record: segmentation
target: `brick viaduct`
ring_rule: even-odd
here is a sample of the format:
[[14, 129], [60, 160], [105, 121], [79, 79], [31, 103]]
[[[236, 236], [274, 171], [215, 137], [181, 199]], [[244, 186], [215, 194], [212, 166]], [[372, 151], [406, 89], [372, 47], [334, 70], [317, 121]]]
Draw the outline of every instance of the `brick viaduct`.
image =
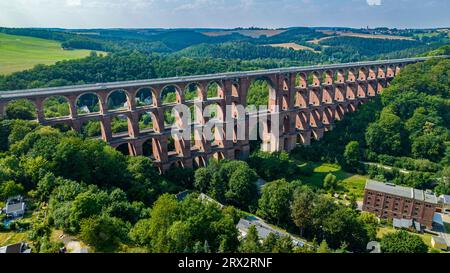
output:
[[[335, 122], [343, 119], [346, 114], [353, 111], [383, 90], [405, 65], [424, 61], [429, 58], [404, 59], [288, 68], [182, 77], [96, 84], [0, 92], [0, 116], [5, 114], [8, 103], [15, 100], [26, 99], [32, 102], [36, 109], [36, 116], [39, 123], [52, 126], [64, 124], [79, 132], [83, 124], [93, 119], [101, 123], [101, 138], [114, 147], [123, 149], [124, 145], [130, 155], [150, 155], [158, 168], [163, 172], [174, 165], [186, 167], [204, 166], [211, 156], [220, 159], [238, 159], [248, 157], [250, 148], [249, 140], [228, 140], [221, 137], [225, 130], [223, 126], [213, 141], [199, 140], [191, 141], [175, 140], [169, 152], [169, 139], [171, 135], [171, 128], [164, 123], [164, 114], [178, 104], [199, 107], [217, 106], [219, 122], [225, 123], [224, 118], [228, 105], [246, 105], [248, 90], [252, 82], [262, 79], [268, 83], [269, 89], [268, 113], [277, 112], [280, 135], [272, 138], [270, 124], [265, 125], [262, 149], [267, 151], [292, 150], [298, 144], [309, 145], [312, 139], [321, 139], [326, 131], [332, 130]], [[48, 98], [57, 96], [67, 99], [70, 111], [68, 117], [46, 118], [44, 114], [44, 103]], [[80, 113], [78, 99], [85, 94], [93, 94], [98, 98], [99, 112]], [[108, 96], [119, 90], [126, 94], [126, 107], [121, 109], [108, 109]], [[123, 134], [112, 134], [111, 120], [120, 116], [128, 122], [128, 132]], [[161, 98], [162, 91], [169, 86], [176, 92], [176, 102], [164, 103]], [[150, 113], [153, 128], [140, 130], [139, 121], [142, 113]], [[138, 93], [144, 89], [151, 90], [151, 103], [144, 105], [137, 103]], [[192, 84], [196, 85], [197, 98], [193, 100], [185, 100], [185, 89]], [[194, 130], [205, 125], [209, 118], [199, 117], [192, 124]], [[217, 96], [208, 97], [208, 88], [213, 82], [217, 88]]]

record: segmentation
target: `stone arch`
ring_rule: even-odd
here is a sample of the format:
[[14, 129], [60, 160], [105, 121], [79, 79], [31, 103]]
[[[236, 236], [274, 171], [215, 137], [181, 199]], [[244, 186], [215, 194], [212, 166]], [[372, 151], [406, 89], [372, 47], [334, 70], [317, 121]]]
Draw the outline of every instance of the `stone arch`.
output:
[[370, 66], [372, 67], [369, 67], [368, 79], [372, 80], [377, 79], [377, 72], [378, 72], [376, 67], [374, 66]]
[[346, 110], [345, 107], [341, 104], [337, 104], [335, 111], [335, 119], [339, 121], [343, 119], [345, 115]]
[[310, 73], [308, 84], [313, 86], [317, 87], [321, 85], [321, 73], [318, 71], [312, 71], [314, 72]]
[[332, 107], [330, 106], [328, 106], [324, 108], [323, 115], [323, 120], [322, 118], [323, 124], [328, 125], [332, 124], [334, 121], [334, 111]]
[[155, 101], [155, 92], [152, 88], [148, 87], [142, 87], [144, 88], [139, 88], [136, 93], [135, 99], [137, 108], [138, 107], [153, 106]]
[[289, 101], [289, 94], [283, 93], [282, 98], [282, 109], [284, 110], [288, 110], [290, 108]]
[[212, 80], [214, 81], [209, 82], [207, 86], [207, 98], [210, 99], [220, 98], [221, 99], [225, 98], [225, 93], [224, 88], [221, 82], [216, 80]]
[[299, 133], [297, 134], [296, 143], [300, 145], [304, 145], [305, 143], [305, 139], [303, 134]]
[[100, 138], [103, 136], [102, 131], [101, 121], [97, 119], [91, 119], [87, 120], [81, 121], [80, 127], [80, 131], [84, 138]]
[[368, 71], [367, 71], [366, 67], [360, 67], [358, 70], [358, 80], [363, 81], [367, 80], [367, 75]]
[[319, 140], [322, 138], [322, 135], [319, 130], [312, 130], [312, 134], [311, 138], [318, 141]]
[[179, 86], [175, 85], [165, 85], [161, 90], [160, 94], [160, 98], [161, 104], [178, 104], [182, 103], [184, 99], [182, 90]]
[[344, 83], [346, 81], [346, 77], [345, 72], [343, 69], [338, 69], [335, 75], [335, 78], [336, 82], [340, 83]]
[[183, 151], [181, 151], [176, 139], [171, 135], [170, 134], [167, 138], [167, 148], [168, 156], [174, 156], [174, 155], [178, 156]]
[[102, 105], [100, 101], [100, 98], [97, 93], [93, 92], [85, 92], [87, 93], [80, 94], [76, 99], [75, 105], [77, 110], [77, 114], [83, 116], [81, 115], [86, 115], [94, 113], [99, 113], [103, 110], [101, 109]]
[[367, 94], [367, 82], [358, 82], [357, 85], [357, 97], [360, 98], [366, 98]]
[[404, 65], [401, 63], [400, 63], [396, 65], [395, 74], [395, 76], [398, 75], [403, 68]]
[[315, 127], [320, 127], [322, 124], [322, 116], [323, 112], [318, 109], [312, 109], [310, 113], [310, 126]]
[[150, 158], [154, 160], [156, 157], [155, 158], [154, 147], [155, 143], [153, 138], [150, 138], [143, 142], [142, 147], [143, 156]]
[[282, 91], [289, 91], [290, 87], [290, 81], [288, 76], [284, 76], [282, 80]]
[[70, 106], [69, 99], [65, 96], [50, 96], [45, 98], [42, 105], [43, 105], [43, 114], [45, 119], [59, 118], [64, 117], [69, 117], [71, 113], [70, 112]]
[[184, 95], [184, 100], [189, 101], [197, 101], [206, 98], [206, 94], [204, 94], [202, 85], [200, 83], [196, 82], [192, 82], [188, 84], [187, 84], [184, 90], [183, 97]]
[[116, 89], [108, 93], [106, 100], [106, 110], [111, 111], [130, 110], [131, 108], [130, 97], [129, 92], [123, 89]]
[[224, 110], [220, 104], [218, 103], [211, 103], [205, 107], [205, 112], [208, 112], [209, 114], [209, 118], [206, 118], [205, 116], [206, 121], [209, 120], [224, 121], [225, 119], [224, 114]]
[[322, 90], [322, 102], [328, 104], [334, 103], [333, 102], [333, 97], [334, 99], [333, 91], [331, 86], [324, 86]]
[[386, 76], [386, 66], [384, 65], [380, 65], [377, 70], [377, 78], [382, 79], [384, 79]]
[[295, 84], [297, 88], [307, 88], [308, 84], [308, 77], [307, 73], [303, 72], [301, 72], [296, 75], [296, 77]]
[[111, 118], [111, 131], [113, 135], [113, 137], [130, 136], [130, 128], [132, 121], [128, 115], [126, 114], [121, 114]]
[[296, 116], [296, 128], [301, 130], [305, 130], [309, 128], [309, 116], [306, 112], [302, 111], [300, 111]]
[[307, 108], [308, 106], [308, 101], [309, 99], [307, 95], [303, 93], [307, 92], [304, 90], [297, 90], [295, 96], [295, 106], [301, 108]]
[[395, 72], [396, 68], [395, 65], [391, 64], [387, 67], [386, 76], [387, 77], [389, 77], [390, 78], [395, 76]]
[[222, 152], [216, 152], [212, 155], [212, 159], [213, 158], [219, 161], [226, 159], [226, 157], [224, 153]]
[[345, 87], [343, 86], [336, 86], [335, 88], [334, 97], [335, 101], [337, 101], [341, 102], [345, 101], [346, 97]]
[[310, 105], [319, 106], [321, 103], [322, 98], [320, 89], [318, 88], [312, 88], [310, 89], [309, 90], [309, 103]]
[[233, 81], [231, 85], [231, 93], [232, 97], [236, 97], [239, 98], [240, 96], [240, 91], [239, 93], [240, 87], [240, 86], [238, 82], [234, 81]]
[[353, 103], [348, 103], [347, 107], [347, 111], [345, 112], [352, 113], [355, 111], [356, 111], [356, 109], [355, 105], [351, 104]]
[[333, 84], [333, 81], [335, 77], [334, 75], [335, 73], [331, 70], [326, 70], [323, 74], [323, 83], [327, 85], [329, 85]]
[[347, 80], [347, 81], [354, 82], [356, 81], [356, 73], [354, 68], [349, 68], [346, 70]]
[[124, 155], [129, 156], [133, 154], [131, 152], [132, 148], [130, 143], [125, 143], [118, 145], [116, 148], [116, 150], [120, 152]]
[[150, 131], [152, 130], [154, 131], [155, 129], [156, 117], [153, 112], [149, 111], [147, 111], [139, 114], [139, 128], [140, 132]]
[[348, 86], [347, 84], [346, 97], [346, 98], [351, 100], [356, 99], [357, 95], [357, 91], [358, 91], [354, 84], [349, 84]]
[[377, 86], [378, 86], [377, 82], [368, 82], [367, 87], [367, 94], [369, 97], [373, 97], [377, 95], [378, 91], [377, 93]]
[[193, 163], [194, 169], [206, 167], [207, 165], [207, 159], [206, 161], [205, 157], [201, 156], [198, 156], [194, 158]]
[[262, 106], [277, 105], [276, 97], [276, 91], [275, 86], [273, 82], [270, 78], [263, 76], [257, 77], [252, 80], [245, 96], [246, 97], [246, 101], [245, 105], [253, 105], [257, 107]]

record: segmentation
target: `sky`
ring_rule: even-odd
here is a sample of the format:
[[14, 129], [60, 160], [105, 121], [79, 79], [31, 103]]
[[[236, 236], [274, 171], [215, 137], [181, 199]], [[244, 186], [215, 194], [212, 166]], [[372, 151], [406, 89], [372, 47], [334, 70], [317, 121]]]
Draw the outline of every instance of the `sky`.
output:
[[258, 27], [274, 28], [300, 26], [309, 26], [374, 27], [421, 28], [444, 27], [450, 27], [450, 0], [0, 0], [0, 27], [42, 27], [75, 28], [213, 28]]

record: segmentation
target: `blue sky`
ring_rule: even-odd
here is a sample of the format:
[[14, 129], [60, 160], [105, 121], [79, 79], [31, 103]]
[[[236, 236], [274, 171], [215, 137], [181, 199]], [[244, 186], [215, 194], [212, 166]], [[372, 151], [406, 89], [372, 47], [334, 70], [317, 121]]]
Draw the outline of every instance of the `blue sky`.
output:
[[0, 0], [0, 26], [11, 27], [51, 27], [74, 28], [112, 28], [117, 27], [140, 28], [154, 28], [158, 27], [169, 28], [194, 27], [223, 28], [246, 27], [255, 26], [272, 28], [294, 26], [321, 26], [372, 27], [384, 26], [388, 27], [409, 28], [450, 27], [450, 0]]

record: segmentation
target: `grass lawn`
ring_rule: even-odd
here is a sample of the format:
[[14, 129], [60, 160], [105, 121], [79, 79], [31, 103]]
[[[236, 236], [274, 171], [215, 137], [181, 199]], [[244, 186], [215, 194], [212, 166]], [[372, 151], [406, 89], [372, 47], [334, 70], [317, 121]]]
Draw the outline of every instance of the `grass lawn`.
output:
[[91, 50], [63, 50], [60, 43], [56, 41], [42, 39], [38, 38], [22, 36], [11, 35], [0, 33], [0, 74], [3, 75], [32, 68], [38, 64], [44, 64], [48, 65], [56, 63], [57, 61], [83, 58], [89, 56]]
[[328, 173], [335, 175], [340, 182], [338, 185], [338, 192], [344, 192], [352, 194], [356, 196], [358, 200], [362, 200], [364, 195], [364, 189], [367, 177], [359, 175], [348, 173], [342, 170], [341, 167], [335, 164], [323, 163], [324, 164], [316, 163], [306, 163], [300, 166], [304, 166], [306, 164], [312, 164], [314, 168], [314, 172], [312, 176], [304, 176], [300, 178], [303, 182], [317, 188], [321, 188], [323, 185], [323, 180]]
[[18, 243], [23, 242], [25, 242], [29, 241], [28, 238], [28, 232], [18, 232], [10, 231], [8, 232], [0, 232], [0, 246], [4, 246]]
[[[380, 227], [377, 231], [377, 238], [380, 239], [385, 235], [389, 233], [391, 233], [397, 231], [397, 230], [392, 227], [388, 227], [384, 226], [385, 227]], [[422, 238], [423, 242], [430, 248], [432, 248], [431, 241], [432, 235], [427, 233], [421, 234], [413, 233], [408, 231], [408, 233], [415, 235], [417, 235]]]

